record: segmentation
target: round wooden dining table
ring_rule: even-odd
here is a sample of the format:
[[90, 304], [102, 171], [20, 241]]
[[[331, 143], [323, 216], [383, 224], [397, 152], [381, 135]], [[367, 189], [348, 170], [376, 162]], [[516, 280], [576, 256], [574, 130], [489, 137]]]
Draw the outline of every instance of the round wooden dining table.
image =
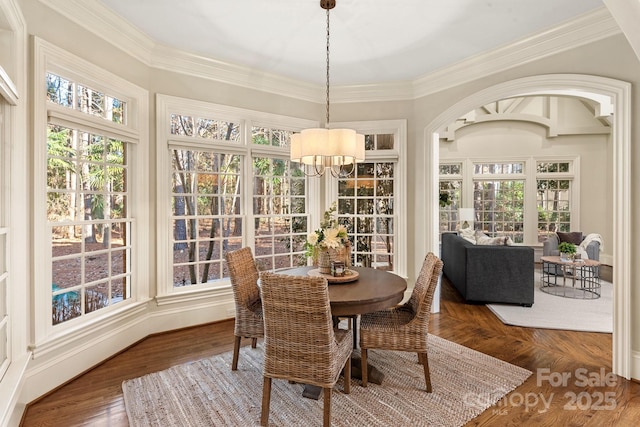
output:
[[[329, 296], [332, 316], [336, 317], [345, 316], [355, 316], [390, 308], [401, 302], [408, 285], [405, 279], [395, 274], [382, 270], [360, 267], [349, 267], [350, 270], [358, 271], [359, 276], [355, 281], [340, 283], [329, 282]], [[307, 276], [308, 272], [316, 268], [307, 266], [278, 271], [278, 273], [290, 275]]]

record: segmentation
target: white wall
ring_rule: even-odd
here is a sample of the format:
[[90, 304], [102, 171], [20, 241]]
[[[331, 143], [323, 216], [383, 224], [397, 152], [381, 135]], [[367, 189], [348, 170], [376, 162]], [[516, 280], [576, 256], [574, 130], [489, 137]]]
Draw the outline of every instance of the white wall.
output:
[[611, 149], [608, 135], [579, 135], [547, 137], [547, 128], [537, 124], [518, 121], [501, 121], [474, 124], [457, 131], [455, 141], [440, 141], [440, 160], [474, 159], [499, 159], [558, 156], [578, 156], [580, 160], [579, 178], [580, 182], [580, 230], [584, 233], [598, 233], [602, 235], [604, 251], [601, 255], [601, 262], [612, 266], [612, 254], [608, 251], [613, 246], [605, 244], [612, 241], [613, 231], [611, 224], [611, 163], [605, 160], [611, 158]]

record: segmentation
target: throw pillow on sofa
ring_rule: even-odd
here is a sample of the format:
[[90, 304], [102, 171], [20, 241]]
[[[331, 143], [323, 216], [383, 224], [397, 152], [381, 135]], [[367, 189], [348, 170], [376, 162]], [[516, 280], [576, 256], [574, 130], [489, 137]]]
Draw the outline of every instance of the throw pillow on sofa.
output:
[[475, 231], [476, 245], [490, 245], [505, 246], [503, 245], [511, 246], [513, 243], [512, 239], [508, 236], [491, 237], [479, 230]]
[[581, 232], [556, 232], [557, 236], [558, 236], [559, 242], [565, 242], [572, 243], [576, 245], [580, 245], [582, 243], [583, 239], [583, 233]]
[[464, 228], [459, 230], [459, 235], [466, 240], [474, 244], [476, 244], [475, 232], [472, 228], [468, 227], [469, 228]]

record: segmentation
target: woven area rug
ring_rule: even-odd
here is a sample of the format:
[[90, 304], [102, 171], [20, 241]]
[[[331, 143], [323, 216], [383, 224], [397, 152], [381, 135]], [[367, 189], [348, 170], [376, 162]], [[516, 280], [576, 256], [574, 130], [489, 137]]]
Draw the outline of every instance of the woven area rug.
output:
[[540, 290], [540, 273], [536, 270], [534, 282], [535, 284], [534, 303], [532, 307], [524, 307], [516, 305], [500, 304], [487, 304], [488, 308], [504, 323], [509, 325], [548, 329], [556, 329], [590, 332], [613, 333], [613, 301], [612, 297], [613, 285], [605, 281], [601, 281], [601, 297], [597, 299], [585, 300], [569, 298], [547, 294]]
[[[426, 394], [422, 365], [418, 364], [416, 353], [369, 350], [369, 363], [385, 374], [382, 385], [370, 384], [364, 389], [360, 380], [352, 379], [350, 395], [344, 394], [342, 376], [332, 393], [332, 426], [461, 426], [478, 415], [522, 383], [531, 375], [529, 371], [430, 334], [429, 361], [433, 392]], [[246, 346], [241, 349], [237, 371], [231, 371], [231, 352], [179, 366], [123, 382], [124, 401], [131, 426], [258, 426], [260, 419], [263, 380], [262, 373], [263, 353], [261, 342], [256, 350]], [[303, 384], [290, 384], [284, 380], [273, 380], [270, 413], [270, 426], [310, 426], [322, 424], [323, 402], [302, 397]]]

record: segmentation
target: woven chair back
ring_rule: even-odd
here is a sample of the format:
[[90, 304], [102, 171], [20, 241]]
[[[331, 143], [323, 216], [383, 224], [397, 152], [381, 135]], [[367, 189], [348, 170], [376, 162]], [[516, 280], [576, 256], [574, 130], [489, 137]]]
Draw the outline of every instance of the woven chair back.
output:
[[420, 272], [415, 284], [411, 297], [407, 302], [405, 306], [410, 307], [416, 317], [428, 316], [432, 303], [435, 291], [443, 265], [442, 261], [430, 251], [426, 256]]
[[250, 247], [245, 247], [238, 250], [226, 253], [226, 257], [235, 303], [235, 320], [234, 333], [236, 337], [244, 337], [259, 338], [264, 335], [264, 329], [260, 296], [260, 290], [257, 283], [259, 278], [259, 274]]
[[260, 291], [257, 282], [259, 278], [259, 274], [250, 247], [243, 247], [243, 248], [227, 253], [226, 258], [228, 268], [236, 305], [247, 307], [255, 303], [260, 297]]
[[263, 272], [260, 277], [265, 331], [265, 352], [264, 375], [273, 378], [284, 378], [325, 387], [334, 384], [339, 367], [331, 368], [340, 361], [336, 360], [336, 343], [331, 315], [327, 282], [325, 278], [316, 277], [293, 276], [267, 272]]

